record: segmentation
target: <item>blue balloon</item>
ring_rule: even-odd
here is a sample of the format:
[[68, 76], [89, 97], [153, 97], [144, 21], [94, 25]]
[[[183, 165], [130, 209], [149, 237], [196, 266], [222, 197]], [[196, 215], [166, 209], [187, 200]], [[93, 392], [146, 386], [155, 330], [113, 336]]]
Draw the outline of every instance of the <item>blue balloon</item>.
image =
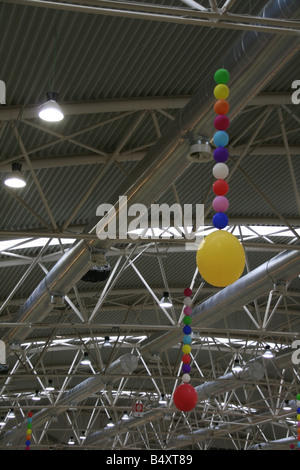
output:
[[185, 335], [183, 339], [183, 343], [186, 344], [190, 344], [192, 340], [190, 336], [189, 335]]
[[32, 442], [28, 440], [24, 443], [28, 446], [30, 446], [31, 443]]
[[213, 226], [219, 229], [225, 228], [228, 224], [228, 218], [226, 214], [221, 212], [217, 212], [213, 217]]
[[192, 330], [191, 329], [190, 325], [185, 325], [183, 329], [184, 334], [186, 335], [190, 334]]
[[217, 131], [214, 135], [213, 140], [216, 147], [224, 147], [228, 144], [229, 140], [229, 136], [228, 136], [227, 132], [223, 131]]

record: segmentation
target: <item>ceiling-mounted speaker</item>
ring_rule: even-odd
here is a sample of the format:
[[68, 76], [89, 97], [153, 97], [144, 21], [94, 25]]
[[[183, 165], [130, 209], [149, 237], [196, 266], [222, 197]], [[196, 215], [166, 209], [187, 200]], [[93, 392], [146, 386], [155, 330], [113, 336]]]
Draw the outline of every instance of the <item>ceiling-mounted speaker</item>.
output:
[[82, 281], [95, 283], [96, 282], [101, 282], [105, 281], [109, 277], [111, 270], [109, 265], [102, 266], [98, 266], [94, 265], [81, 279]]
[[207, 162], [211, 160], [213, 156], [213, 154], [211, 146], [207, 140], [205, 139], [199, 138], [199, 140], [191, 141], [190, 144], [189, 151], [187, 155], [188, 160], [195, 163], [203, 163]]

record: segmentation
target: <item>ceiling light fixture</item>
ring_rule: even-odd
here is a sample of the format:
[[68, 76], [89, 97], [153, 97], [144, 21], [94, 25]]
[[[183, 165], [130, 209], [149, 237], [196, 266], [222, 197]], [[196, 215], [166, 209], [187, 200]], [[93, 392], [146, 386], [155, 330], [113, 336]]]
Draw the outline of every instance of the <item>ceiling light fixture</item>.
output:
[[167, 402], [165, 398], [165, 396], [166, 395], [162, 394], [159, 401], [159, 404], [167, 404]]
[[48, 384], [46, 388], [44, 388], [48, 391], [52, 391], [56, 389], [54, 387], [53, 384], [52, 386], [53, 382], [50, 378], [48, 381]]
[[71, 436], [68, 442], [69, 445], [74, 445], [75, 443], [73, 437]]
[[11, 188], [22, 188], [26, 186], [26, 182], [21, 172], [22, 166], [20, 163], [16, 162], [12, 163], [12, 171], [7, 177], [4, 182], [6, 186], [10, 187]]
[[231, 369], [235, 372], [239, 372], [242, 371], [242, 368], [238, 359], [235, 359], [233, 368]]
[[264, 358], [273, 358], [274, 356], [271, 350], [269, 345], [268, 344], [265, 348], [265, 351], [263, 355]]
[[0, 425], [3, 426], [6, 424], [4, 417], [1, 417], [0, 420]]
[[15, 416], [13, 408], [12, 407], [8, 413], [7, 418], [11, 419], [14, 418], [15, 418]]
[[111, 345], [109, 336], [105, 336], [105, 341], [104, 339], [103, 347], [110, 347], [113, 345]]
[[289, 403], [289, 400], [285, 400], [283, 408], [283, 410], [287, 411], [291, 410], [291, 407]]
[[109, 428], [114, 427], [114, 424], [112, 418], [109, 418], [109, 423], [108, 421], [107, 427], [111, 427]]
[[86, 438], [85, 431], [82, 431], [81, 436], [80, 434], [80, 438], [81, 440], [85, 440]]
[[35, 394], [32, 398], [32, 400], [37, 401], [39, 401], [41, 399], [38, 389], [37, 391], [36, 389]]
[[163, 297], [160, 302], [160, 306], [165, 308], [169, 308], [172, 307], [172, 303], [169, 297], [169, 293], [168, 292], [164, 292], [163, 295]]
[[61, 121], [64, 117], [64, 115], [61, 108], [58, 104], [57, 101], [58, 97], [58, 93], [51, 91], [47, 93], [47, 100], [44, 104], [37, 108], [39, 116], [42, 120], [49, 122], [57, 122]]
[[122, 418], [122, 420], [128, 420], [129, 418], [129, 417], [126, 411], [124, 411]]
[[89, 365], [91, 362], [90, 358], [89, 360], [89, 356], [88, 352], [84, 352], [84, 356], [82, 360], [81, 359], [81, 364], [84, 365]]

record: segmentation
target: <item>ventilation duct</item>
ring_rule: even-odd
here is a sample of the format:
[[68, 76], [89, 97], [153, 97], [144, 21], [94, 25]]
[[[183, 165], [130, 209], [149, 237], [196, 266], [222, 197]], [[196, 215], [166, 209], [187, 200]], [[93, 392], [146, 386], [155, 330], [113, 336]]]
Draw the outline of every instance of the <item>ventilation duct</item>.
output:
[[[272, 290], [277, 284], [286, 285], [294, 278], [300, 274], [300, 251], [297, 250], [293, 251], [284, 251], [242, 277], [237, 281], [221, 290], [197, 306], [192, 309], [192, 321], [193, 327], [200, 326], [204, 327], [213, 326], [216, 322], [241, 309], [248, 303]], [[181, 327], [179, 330], [173, 329], [166, 333], [160, 333], [153, 335], [142, 343], [140, 350], [141, 354], [146, 352], [151, 354], [169, 349], [174, 343], [179, 342], [182, 335]]]

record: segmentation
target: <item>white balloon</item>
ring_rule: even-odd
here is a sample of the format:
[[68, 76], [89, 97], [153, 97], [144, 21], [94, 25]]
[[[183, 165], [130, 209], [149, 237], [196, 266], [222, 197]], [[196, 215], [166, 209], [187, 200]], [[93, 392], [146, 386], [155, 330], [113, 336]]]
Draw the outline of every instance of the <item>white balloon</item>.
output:
[[190, 382], [191, 378], [189, 374], [185, 373], [184, 375], [183, 373], [182, 380], [185, 384], [186, 383]]
[[184, 305], [187, 306], [191, 306], [192, 302], [191, 298], [189, 297], [185, 297], [184, 301]]
[[228, 176], [229, 172], [228, 166], [224, 163], [217, 163], [213, 168], [213, 174], [216, 179], [224, 179]]

